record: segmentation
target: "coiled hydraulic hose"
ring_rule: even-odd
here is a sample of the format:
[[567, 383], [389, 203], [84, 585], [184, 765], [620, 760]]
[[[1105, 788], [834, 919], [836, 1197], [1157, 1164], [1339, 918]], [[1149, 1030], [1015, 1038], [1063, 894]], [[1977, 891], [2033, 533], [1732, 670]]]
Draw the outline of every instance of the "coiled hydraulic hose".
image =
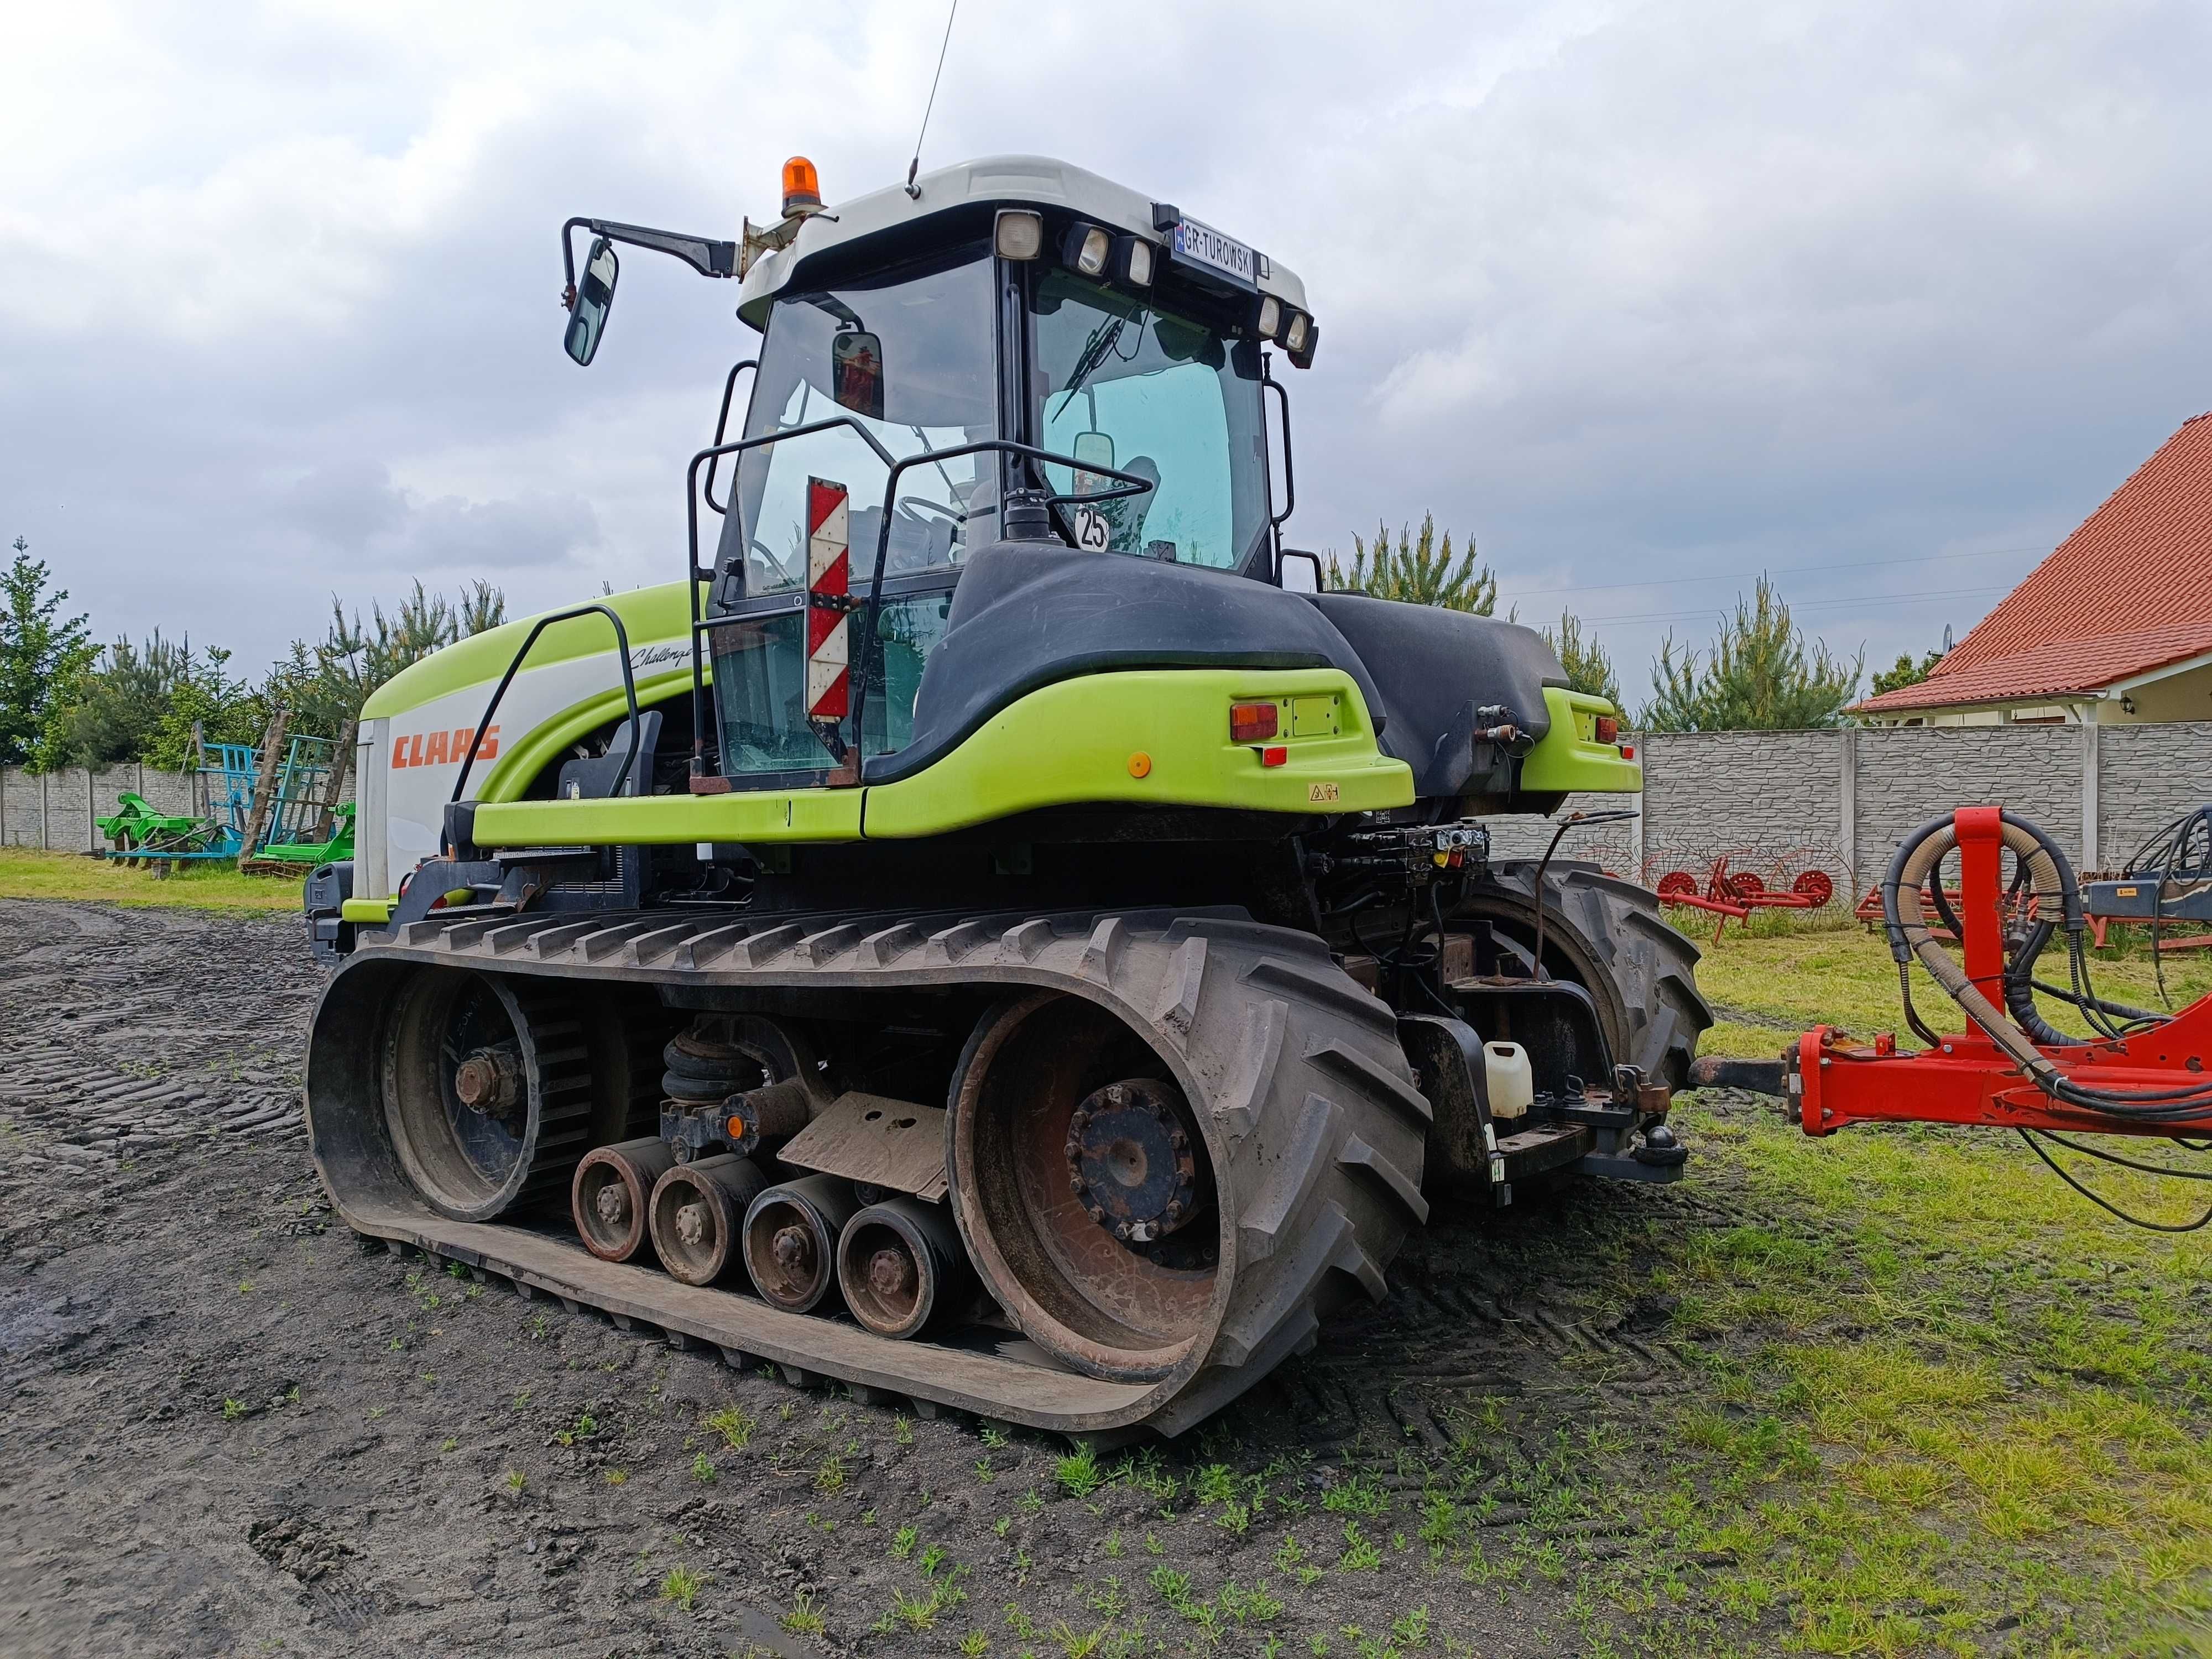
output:
[[[2037, 1046], [2066, 1046], [2077, 1041], [2050, 1026], [2034, 1008], [2033, 964], [2052, 935], [2048, 920], [2036, 921], [2008, 958], [2004, 976], [2005, 1012], [2000, 1011], [1934, 938], [1923, 903], [1923, 888], [1935, 877], [1937, 908], [1955, 929], [1957, 922], [1940, 893], [1940, 866], [1959, 842], [1954, 821], [1948, 814], [1929, 820], [1902, 842], [1881, 883], [1885, 931], [1902, 981], [1909, 981], [1910, 964], [1917, 960], [1982, 1031], [2051, 1098], [2087, 1111], [2139, 1122], [2193, 1115], [2212, 1103], [2212, 1081], [2172, 1090], [2115, 1091], [2093, 1088], [2069, 1079]], [[2103, 1026], [2106, 1013], [2136, 1019], [2141, 1012], [2101, 1001], [2089, 985], [2083, 947], [2086, 928], [2078, 883], [2063, 849], [2040, 828], [2006, 811], [1999, 814], [2001, 838], [2022, 867], [2014, 890], [2056, 896], [2061, 902], [2075, 991], [2069, 998]], [[1931, 1043], [1936, 1041], [1909, 1005], [1906, 1010], [1915, 1032]]]

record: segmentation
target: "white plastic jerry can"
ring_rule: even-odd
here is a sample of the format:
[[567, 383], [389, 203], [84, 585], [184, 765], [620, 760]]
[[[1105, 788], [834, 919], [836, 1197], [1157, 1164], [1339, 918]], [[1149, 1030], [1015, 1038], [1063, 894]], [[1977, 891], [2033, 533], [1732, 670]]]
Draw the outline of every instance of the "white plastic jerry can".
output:
[[1486, 1042], [1484, 1051], [1490, 1114], [1495, 1121], [1516, 1121], [1525, 1115], [1532, 1104], [1534, 1093], [1532, 1062], [1521, 1045], [1509, 1042]]

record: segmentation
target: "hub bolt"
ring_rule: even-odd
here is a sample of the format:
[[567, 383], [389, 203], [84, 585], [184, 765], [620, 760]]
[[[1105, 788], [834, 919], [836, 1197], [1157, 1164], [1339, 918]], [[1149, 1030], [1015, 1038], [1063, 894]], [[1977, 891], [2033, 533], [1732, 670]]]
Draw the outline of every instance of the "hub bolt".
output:
[[777, 1264], [787, 1273], [800, 1274], [810, 1273], [813, 1267], [814, 1243], [808, 1229], [794, 1224], [779, 1229], [773, 1236], [770, 1245], [771, 1253]]
[[709, 1222], [707, 1206], [700, 1202], [679, 1206], [676, 1217], [676, 1230], [679, 1237], [687, 1246], [699, 1247], [708, 1237]]

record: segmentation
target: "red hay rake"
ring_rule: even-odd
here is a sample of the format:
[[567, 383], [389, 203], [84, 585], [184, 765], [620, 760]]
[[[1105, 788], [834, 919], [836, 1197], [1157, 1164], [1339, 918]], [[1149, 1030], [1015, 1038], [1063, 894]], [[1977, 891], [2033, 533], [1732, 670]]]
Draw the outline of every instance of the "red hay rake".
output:
[[1712, 861], [1701, 886], [1698, 878], [1686, 869], [1672, 869], [1658, 878], [1654, 888], [1662, 903], [1716, 914], [1715, 944], [1729, 918], [1745, 923], [1753, 910], [1763, 908], [1818, 909], [1830, 903], [1834, 895], [1834, 881], [1826, 871], [1814, 866], [1800, 869], [1781, 887], [1789, 858], [1773, 860], [1775, 888], [1755, 869], [1729, 869], [1730, 859], [1741, 854], [1723, 854]]

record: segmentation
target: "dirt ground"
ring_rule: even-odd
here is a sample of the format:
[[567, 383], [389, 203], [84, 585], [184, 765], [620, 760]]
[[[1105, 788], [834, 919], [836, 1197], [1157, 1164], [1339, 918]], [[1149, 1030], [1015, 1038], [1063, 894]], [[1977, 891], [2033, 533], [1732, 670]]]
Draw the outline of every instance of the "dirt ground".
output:
[[[321, 981], [292, 921], [15, 900], [0, 907], [0, 1655], [1090, 1653], [1549, 1654], [1778, 1647], [1791, 1620], [1787, 1606], [1726, 1606], [1701, 1576], [1733, 1559], [1686, 1557], [1639, 1516], [1671, 1474], [1661, 1402], [1695, 1391], [1707, 1344], [1681, 1336], [1651, 1270], [1700, 1231], [1743, 1224], [1750, 1200], [1721, 1164], [1669, 1188], [1581, 1183], [1498, 1216], [1441, 1216], [1392, 1268], [1387, 1304], [1327, 1326], [1321, 1346], [1199, 1433], [1170, 1446], [1072, 1459], [1064, 1443], [800, 1390], [382, 1250], [331, 1225], [296, 1121], [301, 1032]], [[1664, 1624], [1641, 1622], [1625, 1583], [1668, 1580]]]

